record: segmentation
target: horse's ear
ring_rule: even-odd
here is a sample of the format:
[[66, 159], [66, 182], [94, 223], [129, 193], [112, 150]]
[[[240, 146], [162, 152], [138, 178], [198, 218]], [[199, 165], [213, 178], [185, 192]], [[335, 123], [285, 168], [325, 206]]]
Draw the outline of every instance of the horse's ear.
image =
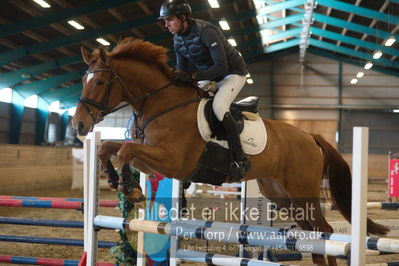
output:
[[99, 54], [101, 59], [104, 63], [107, 66], [111, 66], [110, 58], [109, 57], [106, 52], [104, 48], [99, 48]]
[[90, 60], [92, 55], [85, 47], [81, 46], [81, 52], [84, 62], [89, 65]]

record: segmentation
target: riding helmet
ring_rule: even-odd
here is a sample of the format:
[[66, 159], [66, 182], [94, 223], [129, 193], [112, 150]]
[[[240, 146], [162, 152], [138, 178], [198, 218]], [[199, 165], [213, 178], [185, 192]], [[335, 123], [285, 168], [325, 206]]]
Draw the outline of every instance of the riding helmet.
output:
[[187, 0], [165, 0], [162, 5], [160, 9], [160, 15], [158, 19], [161, 19], [175, 15], [177, 16], [180, 15], [191, 15], [192, 10]]

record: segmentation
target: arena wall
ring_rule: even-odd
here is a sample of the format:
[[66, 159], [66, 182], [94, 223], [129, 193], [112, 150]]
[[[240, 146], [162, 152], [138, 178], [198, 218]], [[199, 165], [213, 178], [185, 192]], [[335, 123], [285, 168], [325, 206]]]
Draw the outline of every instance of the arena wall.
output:
[[68, 147], [60, 147], [60, 148], [41, 146], [18, 145], [0, 144], [0, 194], [17, 194], [21, 195], [29, 193], [32, 190], [51, 189], [59, 187], [70, 187], [72, 180], [72, 156], [71, 154], [72, 148]]

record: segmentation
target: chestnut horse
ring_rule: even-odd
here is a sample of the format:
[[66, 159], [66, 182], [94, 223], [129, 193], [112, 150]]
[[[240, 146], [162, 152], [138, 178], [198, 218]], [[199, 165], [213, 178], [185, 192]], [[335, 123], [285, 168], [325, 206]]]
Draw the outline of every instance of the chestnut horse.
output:
[[[167, 49], [145, 41], [128, 38], [119, 43], [110, 53], [99, 47], [91, 53], [82, 48], [82, 57], [89, 67], [83, 79], [83, 91], [72, 122], [80, 135], [87, 135], [104, 116], [113, 111], [123, 102], [130, 104], [135, 114], [136, 122], [131, 132], [141, 133], [129, 143], [104, 142], [100, 147], [99, 154], [104, 171], [110, 175], [111, 181], [110, 186], [124, 192], [131, 201], [139, 201], [143, 199], [140, 187], [124, 179], [129, 171], [124, 167], [120, 184], [110, 161], [110, 156], [115, 155], [122, 165], [131, 165], [148, 174], [154, 170], [166, 176], [181, 180], [187, 179], [194, 170], [206, 144], [198, 132], [196, 116], [198, 104], [198, 90], [191, 84], [173, 83], [173, 73], [167, 65]], [[303, 230], [318, 230], [326, 232], [334, 231], [324, 218], [320, 206], [321, 182], [324, 176], [329, 182], [331, 198], [345, 218], [350, 222], [351, 208], [351, 177], [350, 168], [338, 152], [319, 135], [312, 135], [285, 123], [263, 119], [268, 135], [268, 143], [264, 151], [257, 155], [249, 156], [252, 166], [245, 176], [244, 180], [256, 179], [262, 194], [276, 203], [278, 207], [294, 206], [303, 210], [308, 206], [315, 206], [314, 219], [295, 220]], [[368, 219], [367, 232], [374, 234], [385, 234], [388, 229]], [[313, 263], [326, 264], [322, 255], [313, 255]], [[328, 260], [331, 265], [336, 265], [335, 258], [329, 256]]]

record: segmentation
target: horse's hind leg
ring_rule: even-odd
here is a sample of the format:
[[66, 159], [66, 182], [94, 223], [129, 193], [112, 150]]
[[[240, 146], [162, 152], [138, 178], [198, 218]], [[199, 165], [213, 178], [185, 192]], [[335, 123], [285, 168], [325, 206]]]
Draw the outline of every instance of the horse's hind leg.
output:
[[278, 208], [287, 208], [290, 206], [291, 202], [288, 196], [285, 191], [279, 184], [274, 181], [270, 179], [262, 178], [264, 179], [257, 179], [257, 182], [259, 189], [263, 196], [264, 196], [271, 201], [276, 204]]
[[[320, 202], [320, 198], [291, 198], [292, 201], [296, 209], [296, 213], [295, 220], [300, 227], [304, 230], [316, 230], [320, 232], [333, 232], [333, 228], [329, 225], [325, 219], [321, 209]], [[326, 265], [325, 260], [323, 255], [312, 254], [313, 263], [317, 265]], [[336, 258], [333, 256], [328, 256], [328, 265], [337, 265]], [[297, 215], [299, 214], [305, 214], [303, 215]]]
[[[293, 217], [289, 217], [292, 219], [300, 226], [302, 230], [318, 230], [326, 232], [332, 232], [332, 228], [325, 220], [321, 212], [320, 203], [318, 198], [302, 200], [296, 200], [289, 197], [284, 189], [276, 182], [270, 179], [256, 179], [260, 190], [264, 196], [276, 204], [278, 208], [283, 208], [290, 209], [294, 205], [297, 209], [300, 208], [300, 210], [305, 210], [305, 214], [312, 210], [314, 212], [309, 214], [310, 219], [314, 217], [314, 222], [311, 223], [308, 219], [297, 219], [303, 216]], [[325, 260], [323, 255], [312, 254], [313, 262], [317, 265], [326, 265]], [[335, 257], [328, 256], [329, 265], [336, 265]], [[313, 206], [315, 207], [306, 212], [309, 206]]]

